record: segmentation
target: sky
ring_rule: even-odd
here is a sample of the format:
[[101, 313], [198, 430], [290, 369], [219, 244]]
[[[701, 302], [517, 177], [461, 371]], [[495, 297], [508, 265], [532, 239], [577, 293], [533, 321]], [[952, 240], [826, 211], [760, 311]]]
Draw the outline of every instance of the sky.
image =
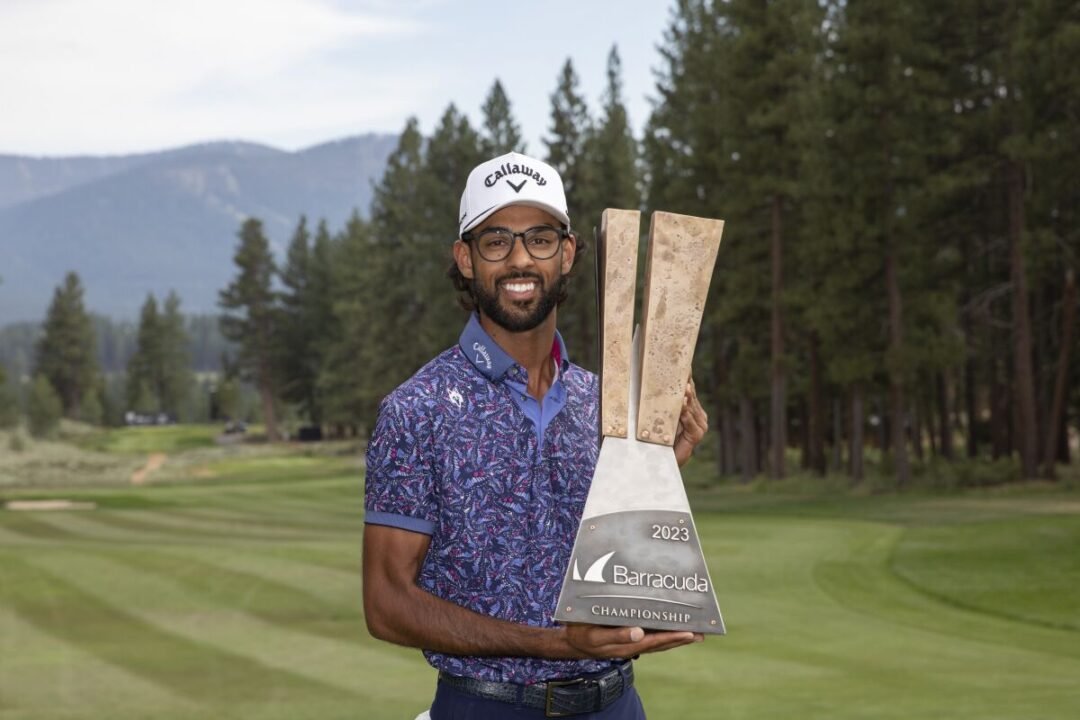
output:
[[550, 98], [565, 60], [572, 59], [590, 108], [596, 112], [606, 80], [605, 60], [614, 43], [622, 58], [624, 99], [638, 135], [650, 111], [664, 30], [669, 22], [671, 0], [517, 0], [123, 0], [0, 0], [0, 154], [44, 156], [125, 154], [217, 140], [249, 140], [291, 151], [365, 132], [400, 132], [409, 116], [416, 116], [427, 135], [451, 102], [478, 126], [482, 103], [496, 77], [503, 83], [530, 151], [542, 156], [549, 125]]

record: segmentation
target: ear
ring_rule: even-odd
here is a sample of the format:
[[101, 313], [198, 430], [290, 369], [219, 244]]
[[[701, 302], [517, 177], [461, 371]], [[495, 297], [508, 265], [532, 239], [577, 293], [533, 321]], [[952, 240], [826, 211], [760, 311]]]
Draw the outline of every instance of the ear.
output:
[[453, 244], [453, 255], [456, 263], [459, 270], [466, 279], [474, 279], [474, 273], [471, 252], [468, 244], [459, 239]]
[[562, 258], [562, 275], [568, 274], [573, 266], [577, 248], [577, 237], [575, 233], [571, 232], [567, 238], [563, 243]]

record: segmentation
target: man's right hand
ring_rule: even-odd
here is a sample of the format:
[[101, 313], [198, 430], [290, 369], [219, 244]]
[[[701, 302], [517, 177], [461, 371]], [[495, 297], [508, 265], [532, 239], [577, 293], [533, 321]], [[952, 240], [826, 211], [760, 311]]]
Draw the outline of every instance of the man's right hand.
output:
[[587, 624], [567, 624], [565, 638], [568, 644], [586, 657], [603, 659], [614, 658], [631, 658], [640, 654], [662, 651], [704, 640], [704, 635], [690, 632], [658, 632], [646, 633], [641, 627], [610, 627]]

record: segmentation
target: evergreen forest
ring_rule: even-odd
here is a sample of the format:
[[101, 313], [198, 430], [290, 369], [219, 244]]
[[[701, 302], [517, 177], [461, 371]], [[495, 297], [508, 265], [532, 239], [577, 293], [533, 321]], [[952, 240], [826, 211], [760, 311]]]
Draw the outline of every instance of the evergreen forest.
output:
[[179, 296], [148, 297], [122, 351], [102, 353], [103, 322], [88, 314], [75, 272], [58, 285], [22, 384], [0, 376], [0, 422], [23, 411], [34, 430], [60, 415], [103, 423], [129, 412], [166, 414], [179, 419], [258, 417], [272, 441], [301, 425], [318, 426], [326, 436], [365, 435], [383, 396], [456, 339], [466, 319], [447, 275], [461, 189], [472, 166], [511, 149], [526, 152], [552, 164], [564, 178], [572, 226], [586, 246], [557, 319], [573, 361], [595, 371], [597, 346], [594, 230], [604, 208], [640, 208], [724, 219], [726, 225], [695, 357], [695, 381], [710, 417], [710, 442], [699, 451], [722, 476], [782, 478], [797, 473], [844, 476], [854, 485], [872, 474], [899, 488], [927, 477], [968, 485], [1053, 476], [1071, 461], [1080, 427], [1075, 270], [1080, 242], [1080, 186], [1070, 168], [1080, 167], [1080, 3], [1063, 0], [889, 0], [676, 0], [660, 45], [651, 113], [638, 136], [626, 113], [618, 48], [610, 48], [603, 96], [590, 102], [569, 59], [554, 78], [547, 130], [540, 147], [526, 146], [509, 97], [497, 79], [475, 114], [450, 105], [428, 136], [415, 118], [407, 121], [371, 204], [337, 229], [316, 218], [298, 218], [285, 256], [274, 256], [259, 218], [247, 218], [237, 230], [234, 280], [220, 291], [220, 318], [184, 318]]

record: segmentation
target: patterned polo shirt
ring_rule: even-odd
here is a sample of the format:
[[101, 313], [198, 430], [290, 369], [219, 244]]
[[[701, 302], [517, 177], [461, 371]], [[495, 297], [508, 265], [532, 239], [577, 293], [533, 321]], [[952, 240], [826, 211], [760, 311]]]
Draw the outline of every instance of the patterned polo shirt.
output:
[[[419, 586], [437, 596], [486, 615], [532, 626], [550, 627], [598, 454], [598, 386], [596, 376], [569, 362], [561, 336], [557, 334], [553, 354], [558, 366], [557, 378], [540, 404], [525, 392], [528, 374], [489, 337], [474, 314], [455, 346], [443, 352], [383, 400], [367, 452], [365, 521], [427, 534], [432, 538], [418, 578]], [[467, 657], [424, 651], [430, 664], [451, 674], [504, 682], [531, 683], [606, 669], [610, 662], [507, 657]]]

